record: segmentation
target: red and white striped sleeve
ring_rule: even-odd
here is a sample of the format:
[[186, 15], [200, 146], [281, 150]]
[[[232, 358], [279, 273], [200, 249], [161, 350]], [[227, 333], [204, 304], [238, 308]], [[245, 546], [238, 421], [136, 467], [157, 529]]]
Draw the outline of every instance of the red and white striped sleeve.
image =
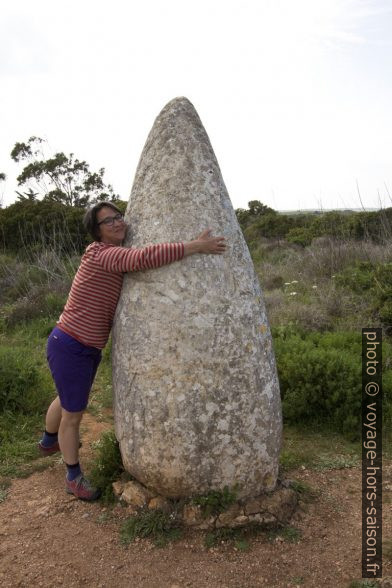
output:
[[96, 261], [101, 264], [105, 271], [113, 273], [122, 273], [157, 268], [170, 263], [181, 260], [184, 256], [185, 247], [182, 241], [177, 243], [165, 243], [147, 246], [143, 248], [129, 248], [118, 246], [111, 246], [100, 249], [96, 258]]

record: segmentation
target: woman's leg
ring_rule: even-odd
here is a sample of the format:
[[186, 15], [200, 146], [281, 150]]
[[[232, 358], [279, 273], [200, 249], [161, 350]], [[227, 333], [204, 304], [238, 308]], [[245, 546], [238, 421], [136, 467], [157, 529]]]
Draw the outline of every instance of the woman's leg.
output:
[[51, 403], [48, 409], [46, 416], [46, 421], [45, 423], [47, 433], [58, 433], [62, 416], [62, 411], [60, 402], [60, 398], [57, 396], [55, 400]]
[[70, 412], [64, 409], [61, 409], [61, 419], [58, 436], [60, 448], [64, 459], [65, 463], [70, 465], [75, 464], [79, 461], [79, 427], [85, 410], [78, 412]]
[[84, 411], [72, 412], [62, 409], [62, 415], [59, 432], [59, 438], [60, 448], [67, 467], [66, 490], [69, 494], [74, 494], [77, 498], [88, 501], [95, 500], [100, 497], [101, 493], [99, 489], [92, 486], [84, 476], [81, 470], [79, 462], [79, 427]]

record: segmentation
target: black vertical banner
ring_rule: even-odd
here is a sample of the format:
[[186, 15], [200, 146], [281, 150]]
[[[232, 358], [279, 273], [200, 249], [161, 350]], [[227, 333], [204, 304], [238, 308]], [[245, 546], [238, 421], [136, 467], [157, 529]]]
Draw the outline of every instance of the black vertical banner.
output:
[[363, 328], [362, 333], [362, 578], [382, 578], [382, 573], [382, 328]]

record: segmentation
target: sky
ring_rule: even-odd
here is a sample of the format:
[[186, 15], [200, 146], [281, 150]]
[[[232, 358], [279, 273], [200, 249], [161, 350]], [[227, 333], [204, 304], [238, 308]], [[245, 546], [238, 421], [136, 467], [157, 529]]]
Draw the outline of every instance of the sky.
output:
[[180, 0], [108, 1], [2, 0], [0, 23], [0, 169], [8, 178], [0, 186], [0, 197], [4, 207], [15, 201], [16, 179], [22, 168], [12, 161], [9, 154], [17, 141], [26, 142], [31, 135], [46, 139], [48, 155], [61, 151], [87, 161], [93, 171], [105, 167], [105, 179], [124, 200], [128, 200], [140, 155], [154, 120], [164, 106], [176, 96], [186, 96], [194, 105], [210, 138], [234, 208], [246, 208], [249, 200], [258, 200], [277, 210], [377, 208], [392, 206], [392, 2], [388, 0]]

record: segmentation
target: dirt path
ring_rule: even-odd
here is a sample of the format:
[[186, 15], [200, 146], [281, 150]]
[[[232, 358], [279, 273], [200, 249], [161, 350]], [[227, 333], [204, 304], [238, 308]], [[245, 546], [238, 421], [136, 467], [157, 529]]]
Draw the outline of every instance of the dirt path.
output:
[[[271, 542], [264, 533], [251, 541], [247, 552], [237, 551], [231, 543], [207, 550], [204, 546], [204, 532], [189, 531], [182, 540], [163, 548], [157, 548], [148, 540], [140, 540], [125, 547], [119, 541], [119, 524], [128, 516], [127, 509], [118, 504], [112, 511], [98, 504], [83, 503], [64, 492], [64, 467], [59, 461], [44, 472], [36, 473], [25, 479], [14, 480], [7, 498], [0, 506], [0, 587], [46, 587], [65, 586], [159, 588], [232, 588], [277, 587], [348, 588], [350, 581], [361, 577], [360, 506], [361, 473], [359, 468], [319, 472], [303, 469], [290, 472], [290, 479], [306, 481], [321, 494], [293, 524], [302, 532], [302, 539], [296, 544], [278, 538]], [[392, 538], [391, 478], [392, 463], [387, 461], [384, 465], [385, 498], [383, 528], [383, 539]], [[107, 425], [95, 422], [91, 415], [86, 415], [84, 422], [83, 445], [80, 459], [85, 462], [91, 451], [89, 443], [98, 438]], [[384, 578], [392, 575], [392, 561], [384, 558]]]

